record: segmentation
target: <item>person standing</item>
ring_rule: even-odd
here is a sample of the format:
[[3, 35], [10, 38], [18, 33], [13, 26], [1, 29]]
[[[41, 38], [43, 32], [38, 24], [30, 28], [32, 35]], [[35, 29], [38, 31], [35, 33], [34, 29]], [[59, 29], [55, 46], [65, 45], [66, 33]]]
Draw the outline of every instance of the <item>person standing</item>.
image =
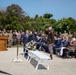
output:
[[29, 31], [27, 29], [26, 31], [23, 38], [23, 43], [24, 45], [28, 43], [30, 41], [29, 37], [30, 39]]
[[17, 43], [17, 36], [18, 34], [16, 30], [14, 30], [13, 35], [13, 45], [16, 45]]
[[0, 36], [2, 36], [2, 31], [0, 29]]
[[30, 35], [28, 30], [26, 30], [26, 31], [23, 38], [23, 42], [24, 48], [23, 52], [25, 52], [25, 48], [26, 44], [30, 41]]
[[46, 32], [47, 38], [48, 49], [49, 49], [51, 59], [53, 59], [53, 53], [52, 46], [54, 43], [54, 35], [53, 31], [52, 26], [49, 26]]
[[4, 28], [3, 35], [4, 36], [8, 36], [8, 34], [6, 30]]
[[11, 47], [13, 43], [13, 36], [12, 31], [11, 29], [8, 35], [8, 47]]

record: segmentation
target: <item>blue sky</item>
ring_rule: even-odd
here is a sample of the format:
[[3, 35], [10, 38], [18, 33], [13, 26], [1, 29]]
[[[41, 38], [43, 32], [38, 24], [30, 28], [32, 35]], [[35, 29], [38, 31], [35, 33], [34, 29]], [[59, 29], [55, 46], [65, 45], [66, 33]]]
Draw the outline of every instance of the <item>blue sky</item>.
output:
[[12, 4], [18, 4], [27, 14], [28, 15], [31, 17], [34, 17], [37, 13], [39, 16], [43, 16], [43, 14], [48, 13], [49, 13], [53, 14], [53, 18], [57, 20], [64, 18], [72, 17], [72, 18], [76, 19], [76, 0], [0, 0], [0, 9], [4, 9], [8, 6]]

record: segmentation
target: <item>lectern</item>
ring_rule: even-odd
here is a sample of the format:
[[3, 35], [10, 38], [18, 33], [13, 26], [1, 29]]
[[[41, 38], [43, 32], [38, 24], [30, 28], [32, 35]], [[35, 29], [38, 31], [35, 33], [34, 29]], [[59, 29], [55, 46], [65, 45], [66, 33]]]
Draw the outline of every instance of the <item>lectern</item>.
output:
[[7, 49], [7, 44], [8, 36], [0, 36], [0, 51], [6, 51]]

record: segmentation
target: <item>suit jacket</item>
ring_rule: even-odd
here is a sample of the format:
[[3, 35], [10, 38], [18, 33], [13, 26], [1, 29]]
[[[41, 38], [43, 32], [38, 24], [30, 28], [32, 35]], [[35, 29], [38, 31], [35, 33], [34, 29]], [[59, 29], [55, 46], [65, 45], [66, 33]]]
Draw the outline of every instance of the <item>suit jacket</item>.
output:
[[56, 46], [56, 47], [60, 47], [62, 42], [61, 38], [60, 40], [57, 41]]
[[30, 35], [29, 34], [25, 34], [23, 38], [23, 43], [24, 45], [28, 43], [30, 40]]
[[65, 40], [63, 40], [61, 44], [61, 47], [65, 47], [69, 46], [69, 41]]

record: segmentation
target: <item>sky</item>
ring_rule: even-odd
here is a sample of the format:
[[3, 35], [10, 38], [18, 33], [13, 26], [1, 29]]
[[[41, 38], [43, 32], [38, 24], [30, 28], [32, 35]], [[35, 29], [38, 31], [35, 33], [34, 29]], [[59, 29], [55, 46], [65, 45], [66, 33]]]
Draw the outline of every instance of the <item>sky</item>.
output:
[[0, 0], [0, 9], [6, 9], [6, 7], [12, 4], [16, 4], [20, 6], [23, 10], [24, 11], [28, 14], [26, 15], [29, 15], [31, 17], [35, 17], [36, 13], [37, 14], [40, 16], [42, 16], [47, 13], [53, 14], [53, 18], [57, 20], [64, 18], [72, 17], [72, 18], [76, 19], [76, 0]]

